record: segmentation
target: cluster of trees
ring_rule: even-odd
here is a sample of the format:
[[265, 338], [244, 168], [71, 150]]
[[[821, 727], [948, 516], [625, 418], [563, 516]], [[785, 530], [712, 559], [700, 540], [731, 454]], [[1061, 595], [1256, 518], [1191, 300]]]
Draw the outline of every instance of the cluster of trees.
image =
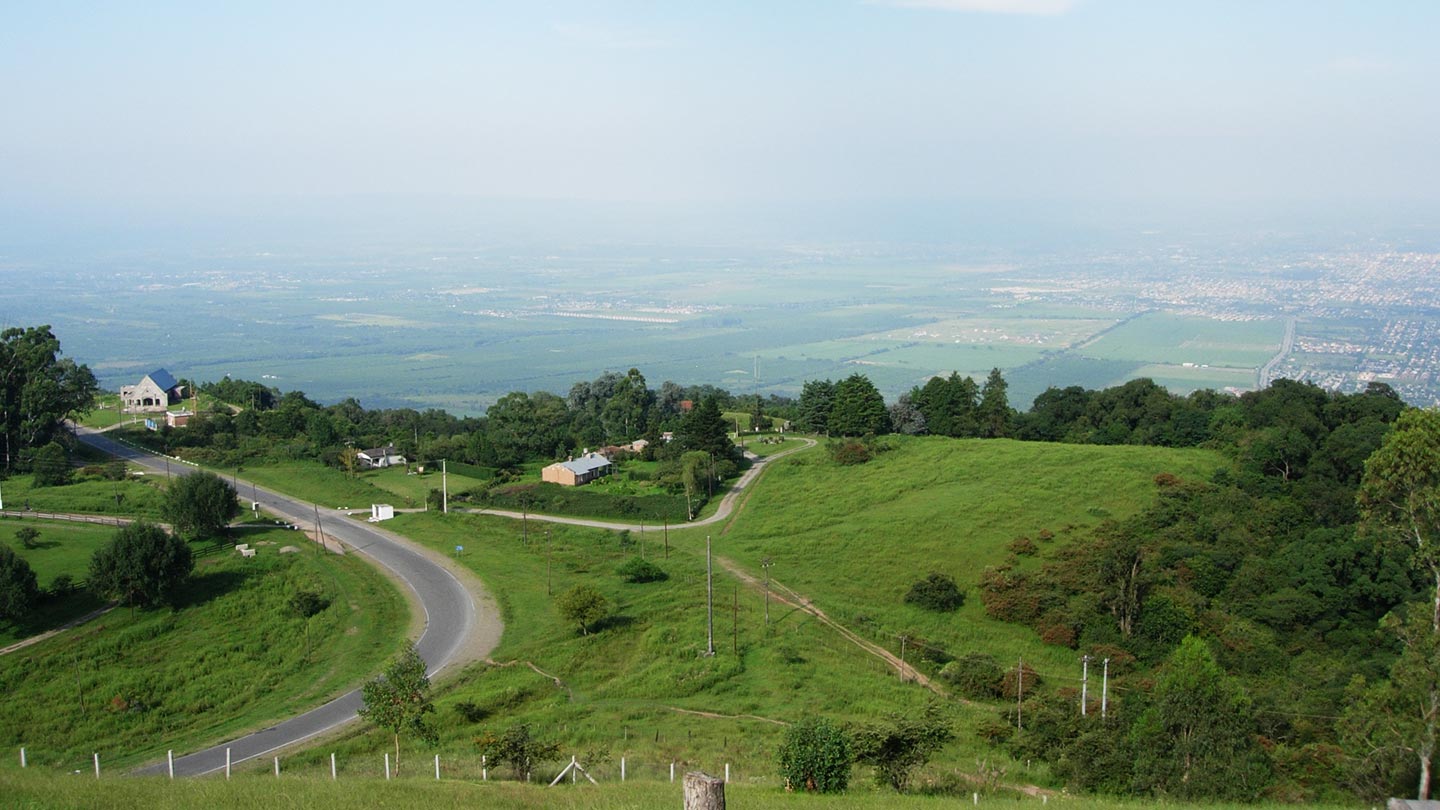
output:
[[93, 408], [98, 389], [96, 379], [88, 368], [61, 356], [60, 342], [47, 326], [10, 328], [0, 331], [0, 429], [3, 433], [4, 473], [35, 470], [43, 479], [39, 484], [62, 483], [69, 472], [63, 442], [67, 438], [62, 428], [64, 420]]
[[[1087, 425], [1112, 439], [1190, 443], [1198, 437], [1233, 460], [1204, 482], [1157, 475], [1155, 503], [1132, 518], [1101, 524], [1087, 541], [1072, 543], [1038, 567], [1014, 560], [983, 573], [979, 592], [990, 616], [1033, 626], [1043, 639], [1109, 661], [1111, 684], [1118, 687], [1103, 723], [1079, 719], [1074, 696], [1036, 695], [1024, 705], [1025, 729], [1004, 735], [1019, 755], [1046, 757], [1075, 782], [1098, 790], [1244, 798], [1260, 795], [1314, 796], [1337, 790], [1337, 781], [1367, 796], [1398, 792], [1429, 769], [1419, 754], [1397, 756], [1394, 744], [1378, 742], [1395, 725], [1370, 721], [1369, 750], [1353, 730], [1363, 726], [1350, 713], [1357, 704], [1374, 711], [1414, 659], [1404, 633], [1377, 632], [1383, 625], [1402, 626], [1407, 604], [1425, 602], [1428, 626], [1440, 627], [1440, 564], [1429, 563], [1440, 536], [1440, 516], [1423, 511], [1440, 500], [1440, 415], [1407, 410], [1388, 387], [1376, 385], [1359, 394], [1330, 394], [1311, 385], [1282, 381], [1239, 397], [1143, 395], [1150, 386], [1136, 383], [1087, 395], [1088, 406], [1066, 425]], [[1190, 768], [1198, 753], [1173, 754], [1175, 727], [1167, 719], [1167, 685], [1186, 690], [1176, 701], [1205, 699], [1209, 731], [1186, 730], [1183, 739], [1205, 739], [1208, 765]], [[1376, 544], [1383, 535], [1407, 541]], [[1217, 768], [1232, 777], [1208, 779]]]
[[[193, 554], [186, 540], [205, 540], [220, 537], [241, 509], [234, 488], [212, 473], [198, 472], [175, 479], [168, 488], [161, 510], [171, 530], [140, 520], [119, 528], [111, 540], [92, 554], [85, 586], [98, 596], [134, 607], [149, 607], [173, 602], [193, 570]], [[0, 619], [14, 621], [25, 620], [43, 595], [29, 563], [7, 546], [0, 545]], [[50, 586], [50, 596], [63, 597], [73, 588], [73, 579], [63, 574]], [[27, 526], [16, 533], [26, 547], [32, 546], [39, 532]]]

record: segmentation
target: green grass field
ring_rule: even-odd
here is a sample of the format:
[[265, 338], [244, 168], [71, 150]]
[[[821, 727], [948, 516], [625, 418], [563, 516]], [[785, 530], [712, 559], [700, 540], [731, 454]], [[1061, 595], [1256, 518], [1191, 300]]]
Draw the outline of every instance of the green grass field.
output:
[[[103, 773], [98, 781], [91, 772], [55, 774], [38, 769], [0, 772], [0, 790], [9, 806], [39, 810], [126, 810], [140, 806], [150, 810], [237, 809], [278, 806], [328, 810], [349, 810], [358, 806], [414, 810], [460, 807], [480, 807], [498, 810], [525, 810], [542, 807], [560, 810], [629, 810], [683, 806], [679, 772], [675, 784], [640, 782], [563, 785], [554, 788], [496, 780], [458, 779], [446, 774], [442, 760], [442, 781], [419, 777], [393, 779], [348, 777], [332, 783], [326, 773], [295, 774], [283, 770], [280, 779], [265, 774], [239, 775], [228, 781], [215, 778], [169, 781], [152, 778], [131, 778]], [[813, 796], [732, 781], [726, 788], [727, 806], [752, 810], [920, 810], [972, 806], [970, 797], [947, 795], [896, 795], [858, 786], [843, 795]], [[1208, 810], [1271, 810], [1294, 805], [1256, 804], [1186, 804], [1154, 799], [1121, 800], [1056, 794], [1041, 798], [1002, 792], [981, 794], [978, 807], [1051, 808], [1058, 810], [1141, 810], [1147, 808], [1204, 808]], [[1306, 805], [1321, 810], [1370, 807], [1369, 803], [1348, 805]]]
[[10, 510], [28, 510], [38, 512], [71, 513], [128, 517], [141, 517], [159, 521], [163, 497], [164, 475], [132, 476], [116, 482], [77, 473], [72, 484], [49, 487], [34, 487], [32, 475], [18, 475], [3, 481], [3, 495], [6, 508]]
[[1187, 362], [1235, 368], [1259, 368], [1279, 350], [1285, 330], [1284, 322], [1278, 319], [1250, 321], [1224, 321], [1152, 312], [1125, 323], [1078, 349], [1081, 354], [1092, 358], [1178, 365]]
[[[87, 574], [90, 556], [116, 533], [118, 527], [63, 521], [5, 518], [0, 520], [0, 543], [7, 545], [30, 565], [41, 588], [48, 588], [60, 574], [68, 574], [79, 584]], [[0, 647], [53, 628], [103, 606], [101, 600], [83, 592], [76, 592], [63, 599], [43, 598], [25, 621], [0, 623]], [[24, 526], [40, 531], [34, 549], [25, 549], [14, 534]]]
[[[1047, 674], [1065, 675], [1073, 663], [1074, 651], [1043, 645], [1030, 630], [986, 619], [972, 587], [984, 565], [1005, 559], [1004, 545], [1016, 535], [1050, 528], [1060, 544], [1107, 516], [1123, 517], [1149, 501], [1154, 474], [1205, 475], [1221, 461], [1209, 452], [1123, 447], [1112, 448], [894, 437], [896, 449], [861, 467], [838, 467], [820, 448], [782, 461], [767, 473], [733, 528], [670, 529], [668, 560], [663, 530], [632, 533], [625, 549], [617, 532], [532, 521], [527, 529], [518, 521], [475, 515], [406, 514], [387, 525], [446, 554], [464, 545], [459, 560], [485, 579], [499, 599], [507, 629], [492, 666], [476, 665], [447, 687], [436, 703], [441, 742], [434, 750], [407, 743], [405, 757], [440, 755], [465, 778], [479, 778], [473, 738], [524, 721], [599, 772], [614, 772], [625, 755], [632, 779], [664, 780], [669, 761], [720, 771], [727, 762], [745, 784], [779, 788], [773, 759], [785, 722], [819, 714], [844, 722], [861, 722], [922, 706], [932, 695], [918, 684], [902, 683], [888, 666], [804, 613], [772, 602], [768, 627], [764, 594], [717, 568], [713, 657], [707, 657], [703, 539], [710, 531], [718, 555], [733, 557], [758, 576], [760, 556], [775, 559], [774, 578], [801, 591], [851, 629], [899, 650], [893, 634], [908, 631], [957, 653], [978, 649], [1004, 659], [1020, 654]], [[1058, 788], [1045, 765], [1013, 762], [975, 735], [980, 724], [1002, 716], [1005, 706], [951, 702], [958, 738], [923, 775], [935, 784], [947, 784], [974, 772], [977, 758], [1005, 764], [1009, 782]], [[372, 777], [390, 738], [360, 726], [324, 748], [293, 756], [296, 770], [325, 768], [329, 751], [339, 751], [342, 772]], [[938, 617], [901, 604], [909, 583], [936, 569], [953, 573], [971, 592], [960, 613]], [[586, 636], [560, 618], [553, 597], [582, 582], [596, 586], [614, 605], [614, 617]], [[627, 584], [614, 571], [622, 561], [642, 552], [670, 575], [664, 583]]]
[[[0, 657], [0, 747], [27, 747], [32, 765], [69, 770], [84, 766], [94, 751], [119, 768], [162, 756], [167, 748], [185, 751], [310, 708], [370, 677], [397, 647], [409, 622], [408, 609], [389, 581], [360, 559], [325, 554], [290, 531], [248, 528], [240, 534], [261, 553], [249, 560], [224, 550], [202, 556], [176, 607], [134, 611], [123, 607], [34, 646]], [[307, 656], [305, 622], [288, 608], [288, 595], [298, 588], [318, 590], [331, 600], [328, 607], [309, 621], [312, 648]], [[299, 545], [299, 553], [279, 554], [279, 549], [290, 542]], [[16, 767], [14, 760], [0, 760], [0, 770]]]

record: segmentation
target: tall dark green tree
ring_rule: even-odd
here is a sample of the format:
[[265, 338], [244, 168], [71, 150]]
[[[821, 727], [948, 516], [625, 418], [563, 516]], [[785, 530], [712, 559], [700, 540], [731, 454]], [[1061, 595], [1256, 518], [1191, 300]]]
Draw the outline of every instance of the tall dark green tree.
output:
[[64, 419], [92, 408], [99, 386], [89, 368], [61, 358], [60, 343], [48, 325], [28, 328], [9, 328], [0, 333], [0, 428], [3, 432], [4, 469], [12, 469], [26, 450], [43, 446], [55, 438]]
[[680, 452], [701, 451], [706, 452], [716, 459], [733, 459], [737, 452], [737, 448], [728, 436], [727, 426], [716, 397], [708, 396], [695, 405], [683, 419], [674, 440]]
[[174, 479], [168, 487], [162, 507], [163, 516], [177, 534], [190, 540], [220, 537], [224, 534], [231, 520], [238, 516], [241, 510], [235, 489], [227, 482], [212, 473], [200, 471]]
[[97, 550], [91, 559], [88, 580], [90, 588], [103, 597], [115, 599], [131, 606], [147, 607], [171, 601], [192, 572], [193, 560], [189, 546], [160, 527], [142, 522], [136, 522], [121, 528], [108, 544]]
[[803, 432], [826, 434], [830, 432], [829, 421], [834, 402], [835, 384], [829, 380], [810, 380], [803, 383], [802, 392], [797, 405], [797, 412], [796, 426]]
[[863, 436], [869, 434], [883, 434], [889, 432], [889, 416], [883, 398], [868, 377], [857, 373], [835, 384], [834, 400], [829, 419], [829, 431], [832, 435], [847, 436]]
[[0, 544], [0, 620], [17, 620], [27, 615], [34, 604], [39, 594], [36, 577], [28, 562], [14, 553], [8, 546]]
[[1004, 379], [999, 368], [993, 368], [982, 387], [977, 412], [982, 437], [997, 438], [1009, 436], [1015, 413], [1008, 403], [1008, 385]]

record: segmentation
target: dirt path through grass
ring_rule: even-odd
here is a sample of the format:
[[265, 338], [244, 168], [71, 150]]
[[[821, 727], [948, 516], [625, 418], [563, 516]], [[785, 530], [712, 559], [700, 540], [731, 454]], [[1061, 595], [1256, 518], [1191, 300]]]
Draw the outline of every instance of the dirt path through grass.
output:
[[[806, 597], [771, 578], [769, 583], [770, 598], [776, 601], [807, 613], [865, 651], [884, 661], [904, 679], [921, 685], [938, 695], [949, 696], [945, 690], [925, 675], [883, 647], [864, 638], [829, 616]], [[762, 580], [733, 561], [724, 557], [715, 557], [720, 566], [756, 592], [764, 592], [766, 586]]]

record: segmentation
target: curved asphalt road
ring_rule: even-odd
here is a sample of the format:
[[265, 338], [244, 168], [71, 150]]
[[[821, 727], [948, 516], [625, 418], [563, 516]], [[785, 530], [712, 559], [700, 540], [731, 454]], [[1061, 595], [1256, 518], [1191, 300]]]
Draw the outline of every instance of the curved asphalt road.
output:
[[[393, 572], [413, 590], [425, 613], [425, 629], [416, 646], [432, 676], [449, 663], [470, 633], [477, 627], [476, 607], [471, 595], [450, 572], [392, 534], [340, 515], [321, 523], [325, 536], [338, 539]], [[174, 763], [176, 775], [197, 776], [225, 769], [227, 747], [232, 765], [317, 736], [353, 720], [362, 701], [357, 689], [319, 707], [268, 728], [216, 746], [177, 758]], [[242, 481], [240, 495], [253, 494], [264, 509], [294, 523], [313, 524], [315, 506]], [[158, 473], [167, 472], [167, 460], [116, 442], [97, 431], [78, 427], [77, 436], [87, 444]], [[169, 474], [188, 474], [196, 471], [189, 465], [171, 460], [168, 465]], [[160, 775], [167, 773], [165, 762], [140, 770], [141, 774]]]

